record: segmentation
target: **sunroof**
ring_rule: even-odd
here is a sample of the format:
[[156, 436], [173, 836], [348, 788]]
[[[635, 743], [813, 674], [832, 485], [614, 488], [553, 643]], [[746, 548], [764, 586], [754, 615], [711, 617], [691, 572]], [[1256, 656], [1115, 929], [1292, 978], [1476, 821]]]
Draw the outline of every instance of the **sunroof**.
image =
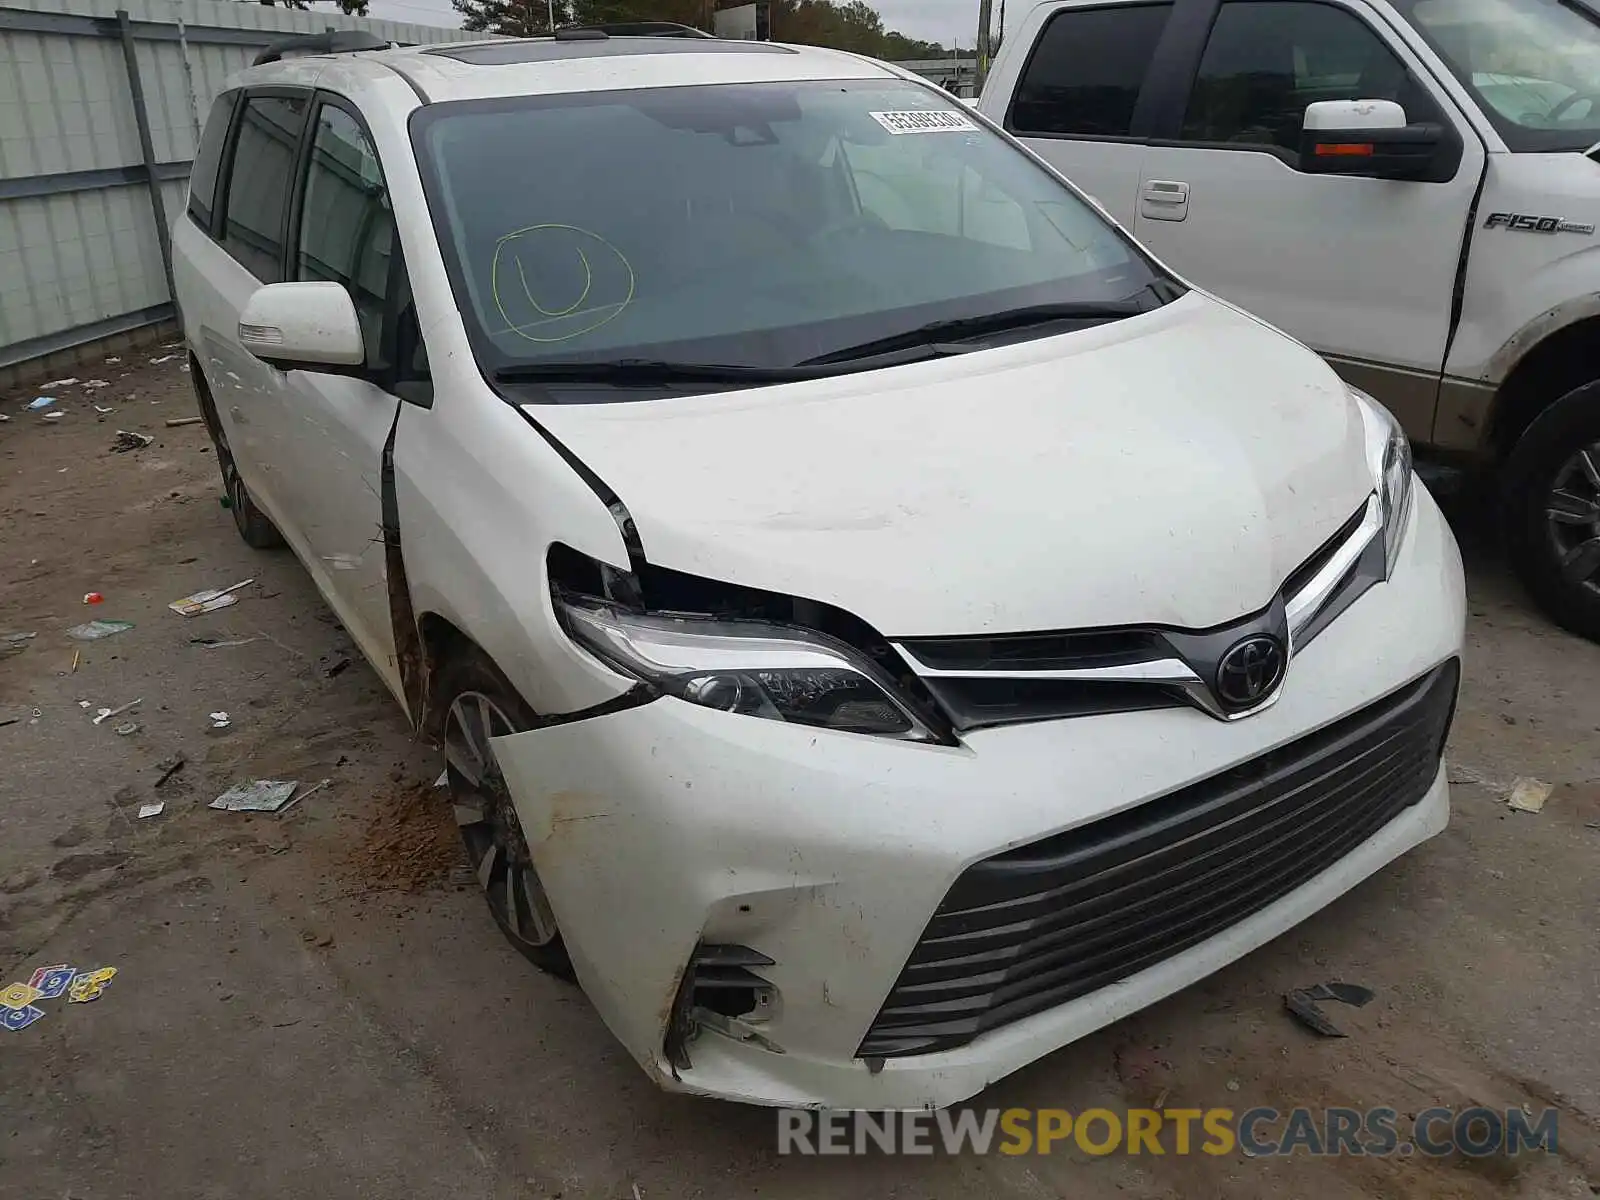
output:
[[754, 53], [791, 54], [796, 53], [788, 47], [755, 41], [656, 37], [616, 37], [576, 40], [531, 39], [457, 46], [444, 45], [428, 49], [425, 53], [449, 57], [468, 64], [489, 66], [598, 57], [658, 54]]

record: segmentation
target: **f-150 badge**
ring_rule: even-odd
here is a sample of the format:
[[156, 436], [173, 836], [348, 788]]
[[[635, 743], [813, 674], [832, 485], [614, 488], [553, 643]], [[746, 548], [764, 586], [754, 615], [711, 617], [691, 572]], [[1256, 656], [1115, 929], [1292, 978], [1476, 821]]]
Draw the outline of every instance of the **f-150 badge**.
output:
[[1503, 212], [1489, 213], [1484, 223], [1486, 229], [1498, 228], [1551, 234], [1564, 232], [1591, 235], [1595, 234], [1595, 224], [1583, 223], [1550, 216], [1540, 216]]

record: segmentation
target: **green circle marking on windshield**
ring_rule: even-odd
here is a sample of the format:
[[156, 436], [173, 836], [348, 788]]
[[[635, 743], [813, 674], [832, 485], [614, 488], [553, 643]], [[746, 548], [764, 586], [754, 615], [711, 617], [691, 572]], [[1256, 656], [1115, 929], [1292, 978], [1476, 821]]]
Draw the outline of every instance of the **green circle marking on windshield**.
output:
[[571, 225], [548, 223], [526, 227], [502, 236], [497, 242], [491, 268], [491, 288], [495, 304], [509, 331], [536, 343], [556, 343], [572, 340], [593, 332], [618, 317], [635, 298], [637, 282], [633, 268], [622, 252], [599, 234]]

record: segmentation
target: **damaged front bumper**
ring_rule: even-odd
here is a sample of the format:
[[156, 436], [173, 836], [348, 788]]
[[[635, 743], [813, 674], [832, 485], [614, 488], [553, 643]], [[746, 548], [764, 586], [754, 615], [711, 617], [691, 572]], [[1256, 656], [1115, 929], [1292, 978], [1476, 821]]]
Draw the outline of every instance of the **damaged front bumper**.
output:
[[1250, 719], [1224, 724], [1189, 708], [1118, 714], [986, 730], [953, 747], [898, 742], [721, 713], [672, 699], [496, 739], [496, 751], [581, 983], [608, 1025], [652, 1077], [668, 1088], [763, 1104], [841, 1108], [921, 1108], [958, 1102], [1019, 1067], [1208, 974], [1290, 927], [1446, 824], [1449, 800], [1442, 765], [1415, 777], [1415, 797], [1337, 858], [1231, 924], [1081, 993], [921, 1051], [881, 1023], [909, 989], [907, 963], [927, 958], [925, 934], [973, 865], [1102, 820], [1247, 765], [1443, 672], [1452, 699], [1464, 617], [1459, 556], [1434, 503], [1419, 491], [1404, 549], [1390, 583], [1372, 589], [1296, 657], [1278, 704]]

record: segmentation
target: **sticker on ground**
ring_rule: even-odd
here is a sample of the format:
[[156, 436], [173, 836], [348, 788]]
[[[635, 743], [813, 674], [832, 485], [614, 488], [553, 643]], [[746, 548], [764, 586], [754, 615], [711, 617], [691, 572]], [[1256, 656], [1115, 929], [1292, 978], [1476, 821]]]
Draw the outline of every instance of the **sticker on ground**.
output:
[[977, 125], [963, 114], [947, 110], [917, 110], [913, 111], [871, 112], [871, 116], [890, 133], [894, 135], [977, 131]]
[[27, 985], [37, 990], [39, 999], [55, 999], [65, 993], [76, 973], [71, 965], [63, 964], [52, 965], [35, 970]]
[[0, 1008], [0, 1028], [17, 1033], [45, 1015], [44, 1011], [36, 1006], [30, 1005], [20, 1009]]

